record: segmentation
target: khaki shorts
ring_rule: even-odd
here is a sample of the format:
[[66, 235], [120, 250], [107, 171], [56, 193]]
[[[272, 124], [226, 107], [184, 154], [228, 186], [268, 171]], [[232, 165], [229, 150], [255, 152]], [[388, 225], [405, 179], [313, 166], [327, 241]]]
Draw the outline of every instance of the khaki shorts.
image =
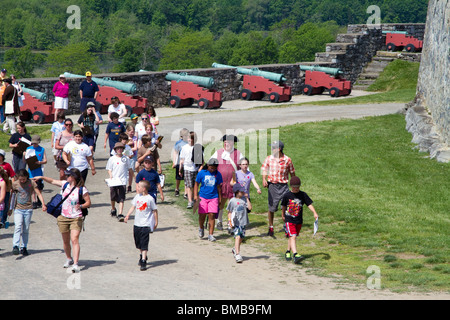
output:
[[59, 229], [60, 233], [66, 233], [72, 230], [76, 230], [81, 232], [83, 224], [83, 219], [82, 217], [76, 218], [68, 218], [62, 215], [61, 215], [57, 217], [57, 222]]

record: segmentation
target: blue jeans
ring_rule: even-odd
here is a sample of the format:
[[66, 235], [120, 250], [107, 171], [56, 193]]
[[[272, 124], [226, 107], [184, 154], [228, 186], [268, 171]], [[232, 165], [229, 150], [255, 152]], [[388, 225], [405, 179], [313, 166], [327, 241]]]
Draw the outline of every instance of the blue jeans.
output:
[[3, 123], [5, 121], [4, 110], [4, 106], [0, 105], [0, 123]]
[[14, 220], [15, 228], [13, 238], [13, 247], [26, 248], [28, 243], [29, 233], [30, 224], [33, 211], [32, 209], [14, 209]]

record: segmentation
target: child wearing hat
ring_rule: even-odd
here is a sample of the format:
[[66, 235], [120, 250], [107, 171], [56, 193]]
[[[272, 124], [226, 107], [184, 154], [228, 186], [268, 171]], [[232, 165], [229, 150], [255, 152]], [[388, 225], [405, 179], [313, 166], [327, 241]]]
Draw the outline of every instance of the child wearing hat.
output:
[[[108, 172], [110, 179], [116, 180], [118, 184], [114, 183], [114, 186], [110, 186], [111, 214], [112, 217], [117, 217], [120, 222], [124, 221], [123, 211], [124, 203], [126, 195], [126, 186], [129, 180], [129, 176], [132, 172], [131, 162], [129, 158], [123, 154], [125, 147], [124, 143], [119, 142], [114, 145], [114, 155], [110, 157], [107, 163], [106, 168]], [[115, 206], [116, 202], [119, 204], [119, 213], [117, 216], [117, 211]]]
[[284, 195], [281, 203], [282, 213], [282, 218], [285, 224], [285, 229], [286, 237], [288, 237], [288, 248], [285, 254], [285, 257], [288, 262], [294, 258], [294, 263], [297, 264], [301, 262], [305, 258], [297, 253], [296, 239], [300, 232], [303, 221], [303, 205], [306, 205], [313, 213], [316, 220], [318, 219], [318, 215], [313, 205], [312, 204], [313, 202], [309, 196], [304, 192], [300, 190], [301, 181], [299, 177], [293, 176], [290, 180], [290, 184], [291, 190]]
[[[31, 144], [24, 153], [24, 157], [26, 161], [29, 159], [33, 159], [36, 161], [28, 163], [28, 168], [29, 178], [31, 179], [38, 176], [43, 176], [43, 165], [47, 163], [47, 159], [45, 149], [40, 145], [41, 139], [39, 135], [33, 135], [31, 140]], [[33, 209], [40, 208], [42, 205], [35, 192], [33, 195], [34, 200], [32, 205]], [[43, 180], [41, 179], [35, 181], [38, 189], [42, 191], [44, 187]]]
[[245, 189], [239, 183], [233, 184], [233, 190], [234, 196], [229, 202], [227, 207], [228, 215], [229, 227], [233, 229], [235, 240], [235, 245], [232, 249], [232, 252], [237, 263], [241, 263], [243, 260], [240, 254], [240, 247], [243, 240], [245, 236], [246, 227], [249, 223], [248, 214], [248, 210], [251, 210], [251, 204], [249, 200], [245, 195]]

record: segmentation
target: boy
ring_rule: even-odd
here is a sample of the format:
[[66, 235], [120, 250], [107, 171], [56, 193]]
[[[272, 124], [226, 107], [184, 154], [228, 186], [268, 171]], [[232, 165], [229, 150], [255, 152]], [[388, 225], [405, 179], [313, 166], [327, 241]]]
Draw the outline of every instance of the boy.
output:
[[57, 155], [59, 150], [55, 149], [56, 139], [57, 135], [61, 132], [65, 130], [65, 124], [64, 126], [65, 119], [65, 115], [60, 113], [58, 113], [57, 120], [53, 123], [51, 128], [52, 136], [51, 142], [52, 152], [56, 164], [57, 159]]
[[240, 254], [240, 246], [245, 236], [246, 227], [249, 223], [248, 214], [248, 210], [251, 210], [251, 204], [248, 197], [245, 196], [245, 189], [238, 183], [233, 185], [234, 198], [230, 199], [227, 207], [228, 215], [229, 227], [234, 229], [235, 245], [232, 251], [234, 256], [237, 263], [241, 263], [243, 260]]
[[307, 205], [309, 209], [313, 212], [315, 220], [317, 220], [318, 216], [313, 205], [312, 204], [313, 202], [305, 192], [300, 191], [301, 182], [299, 177], [293, 176], [290, 180], [291, 191], [289, 191], [284, 195], [281, 203], [282, 211], [282, 218], [285, 223], [286, 238], [288, 236], [288, 249], [285, 254], [286, 261], [292, 260], [291, 250], [293, 253], [294, 261], [295, 265], [299, 263], [305, 258], [297, 253], [296, 242], [296, 237], [298, 236], [302, 226], [303, 220], [302, 216], [303, 212], [303, 205]]
[[[219, 211], [219, 204], [221, 200], [221, 188], [223, 181], [221, 173], [217, 171], [218, 163], [218, 159], [213, 158], [208, 161], [207, 170], [201, 170], [198, 174], [194, 186], [194, 202], [200, 201], [198, 208], [199, 220], [199, 237], [203, 239], [204, 233], [204, 224], [207, 214], [209, 219], [209, 230], [208, 241], [217, 241], [213, 235], [214, 229], [214, 223]], [[200, 183], [201, 183], [200, 192], [198, 192]]]
[[112, 151], [115, 145], [115, 143], [119, 142], [119, 137], [121, 133], [125, 132], [125, 128], [124, 124], [120, 123], [119, 120], [119, 116], [116, 112], [112, 112], [110, 115], [112, 122], [109, 123], [106, 129], [104, 147], [106, 150], [106, 145], [109, 138], [110, 153]]
[[152, 196], [149, 195], [147, 191], [150, 187], [150, 182], [143, 180], [136, 185], [136, 190], [137, 194], [132, 201], [132, 206], [126, 216], [124, 221], [127, 222], [132, 212], [136, 209], [134, 224], [134, 237], [136, 248], [140, 250], [140, 257], [139, 262], [141, 272], [142, 271], [146, 270], [148, 248], [149, 240], [149, 234], [153, 232], [158, 226], [158, 213], [156, 204]]
[[160, 193], [161, 201], [164, 201], [164, 197], [161, 185], [160, 184], [160, 179], [158, 173], [154, 169], [154, 158], [151, 156], [146, 156], [143, 162], [145, 167], [137, 174], [136, 179], [136, 188], [139, 181], [145, 180], [149, 182], [148, 192], [154, 199], [156, 204], [157, 200], [157, 190]]
[[[180, 139], [176, 142], [172, 151], [172, 166], [175, 170], [175, 178], [176, 182], [175, 195], [177, 197], [179, 196], [179, 192], [181, 181], [185, 180], [184, 179], [180, 174], [180, 153], [184, 145], [188, 143], [189, 130], [185, 128], [184, 128], [180, 130]], [[186, 190], [184, 191], [185, 197], [187, 197]]]
[[[128, 130], [128, 125], [127, 128], [127, 133], [121, 133], [119, 136], [120, 143], [122, 143], [125, 147], [124, 152], [123, 150], [123, 155], [129, 158], [130, 168], [132, 169], [129, 175], [128, 182], [128, 187], [127, 192], [131, 192], [131, 187], [134, 176], [135, 166], [134, 156], [134, 152], [131, 147], [129, 143], [130, 137], [129, 139]], [[115, 150], [113, 150], [110, 154], [115, 155], [116, 154]]]
[[121, 185], [114, 186], [110, 187], [111, 213], [111, 217], [116, 217], [117, 212], [115, 207], [116, 201], [119, 205], [119, 214], [117, 217], [120, 222], [124, 221], [123, 211], [124, 201], [125, 201], [126, 187], [129, 177], [132, 173], [132, 169], [130, 163], [130, 159], [126, 156], [122, 154], [125, 148], [123, 143], [117, 142], [114, 147], [114, 151], [115, 155], [111, 156], [108, 161], [106, 166], [106, 170], [108, 171], [110, 179], [114, 178], [120, 180]]
[[[39, 135], [33, 135], [31, 142], [31, 146], [27, 148], [24, 154], [24, 158], [28, 159], [36, 155], [37, 161], [34, 166], [30, 168], [30, 164], [28, 167], [28, 171], [30, 179], [34, 177], [43, 175], [43, 165], [47, 163], [47, 159], [45, 149], [40, 145], [41, 139]], [[34, 193], [33, 200], [34, 200], [32, 205], [35, 210], [43, 205]], [[43, 180], [41, 179], [36, 181], [36, 185], [41, 192], [44, 188]]]
[[158, 151], [157, 149], [158, 145], [156, 144], [155, 143], [152, 147], [152, 139], [150, 135], [146, 134], [142, 136], [141, 141], [142, 141], [142, 145], [137, 151], [137, 160], [135, 165], [136, 171], [140, 172], [143, 168], [143, 163], [144, 159], [148, 156], [152, 156], [155, 161], [153, 165], [153, 169], [158, 170], [158, 173], [162, 173], [162, 168]]

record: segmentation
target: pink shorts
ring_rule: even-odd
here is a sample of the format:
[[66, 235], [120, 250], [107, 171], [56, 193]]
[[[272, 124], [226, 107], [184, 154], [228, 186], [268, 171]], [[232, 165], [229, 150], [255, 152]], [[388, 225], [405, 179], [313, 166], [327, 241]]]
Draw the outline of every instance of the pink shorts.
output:
[[216, 213], [220, 212], [219, 211], [219, 198], [207, 199], [200, 197], [200, 201], [198, 211], [199, 214]]
[[300, 232], [302, 225], [303, 224], [298, 224], [287, 222], [285, 224], [285, 231], [286, 237], [298, 236]]

